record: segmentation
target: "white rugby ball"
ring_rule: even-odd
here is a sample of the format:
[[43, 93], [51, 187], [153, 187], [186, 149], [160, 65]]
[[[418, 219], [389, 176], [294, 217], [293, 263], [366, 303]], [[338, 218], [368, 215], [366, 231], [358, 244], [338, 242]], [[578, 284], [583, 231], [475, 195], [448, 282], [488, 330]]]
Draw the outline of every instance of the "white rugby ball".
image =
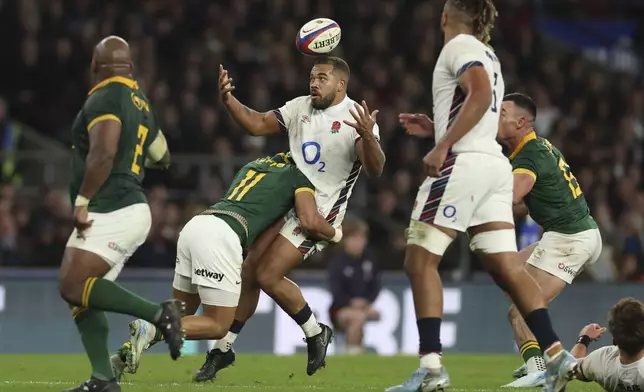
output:
[[341, 39], [341, 27], [334, 21], [327, 18], [317, 18], [306, 23], [299, 31], [296, 38], [296, 46], [299, 51], [308, 55], [320, 55], [329, 53], [337, 47]]

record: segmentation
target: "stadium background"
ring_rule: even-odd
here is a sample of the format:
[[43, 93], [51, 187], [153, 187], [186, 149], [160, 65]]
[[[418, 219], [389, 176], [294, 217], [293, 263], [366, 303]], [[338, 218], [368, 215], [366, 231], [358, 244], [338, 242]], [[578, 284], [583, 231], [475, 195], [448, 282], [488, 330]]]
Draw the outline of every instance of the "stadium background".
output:
[[[396, 123], [399, 112], [431, 112], [431, 73], [442, 44], [439, 23], [443, 1], [383, 0], [357, 1], [335, 0], [178, 0], [116, 1], [62, 0], [0, 0], [0, 43], [3, 50], [0, 77], [1, 184], [0, 197], [0, 327], [19, 332], [35, 321], [19, 304], [41, 310], [69, 341], [32, 340], [25, 346], [2, 340], [0, 351], [56, 351], [79, 348], [71, 323], [55, 293], [55, 272], [71, 227], [68, 195], [70, 125], [89, 88], [88, 70], [93, 47], [104, 35], [117, 34], [129, 40], [135, 56], [136, 78], [155, 106], [175, 160], [169, 173], [148, 172], [146, 180], [153, 214], [153, 228], [148, 240], [129, 262], [124, 282], [155, 298], [167, 296], [178, 233], [186, 220], [223, 194], [236, 169], [248, 160], [288, 148], [284, 137], [254, 138], [232, 124], [218, 99], [217, 82], [218, 63], [223, 63], [236, 81], [236, 97], [256, 110], [273, 109], [292, 97], [307, 94], [308, 74], [312, 61], [294, 50], [294, 37], [300, 25], [316, 16], [330, 16], [343, 27], [343, 41], [334, 54], [345, 58], [353, 69], [348, 95], [379, 109], [382, 144], [388, 157], [384, 175], [376, 180], [361, 176], [350, 204], [350, 214], [365, 219], [370, 227], [370, 245], [381, 269], [392, 271], [383, 275], [384, 286], [392, 296], [383, 309], [398, 307], [399, 317], [390, 317], [395, 335], [395, 353], [404, 345], [406, 282], [400, 277], [404, 248], [403, 234], [418, 184], [422, 181], [421, 158], [432, 147], [428, 142], [406, 136]], [[578, 280], [591, 283], [576, 285], [553, 305], [560, 322], [572, 335], [589, 317], [602, 317], [615, 297], [644, 294], [642, 287], [607, 284], [618, 281], [637, 283], [644, 278], [644, 191], [642, 187], [644, 128], [644, 26], [644, 8], [641, 1], [497, 0], [500, 15], [492, 40], [502, 64], [507, 90], [532, 94], [539, 108], [536, 130], [564, 152], [587, 198], [605, 241], [601, 259]], [[454, 245], [441, 266], [444, 278], [459, 293], [457, 309], [460, 337], [484, 315], [474, 311], [481, 308], [499, 317], [488, 317], [500, 331], [489, 336], [489, 347], [473, 341], [457, 349], [471, 351], [513, 350], [504, 317], [505, 301], [495, 290], [462, 239]], [[324, 268], [327, 255], [321, 254], [303, 265], [297, 278], [321, 294], [326, 286]], [[524, 245], [539, 236], [538, 230], [531, 221], [518, 221], [517, 234]], [[286, 328], [275, 311], [274, 331]], [[593, 308], [586, 301], [593, 296], [598, 297]]]

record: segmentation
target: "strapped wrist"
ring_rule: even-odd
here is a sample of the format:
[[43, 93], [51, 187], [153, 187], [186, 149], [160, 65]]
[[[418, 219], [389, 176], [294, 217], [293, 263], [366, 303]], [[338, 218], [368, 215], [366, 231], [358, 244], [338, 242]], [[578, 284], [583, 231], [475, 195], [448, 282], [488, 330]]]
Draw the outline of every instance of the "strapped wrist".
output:
[[74, 207], [81, 207], [88, 206], [90, 201], [91, 200], [81, 195], [78, 195], [75, 200], [74, 205]]
[[587, 335], [582, 335], [581, 337], [580, 335], [577, 341], [577, 344], [581, 344], [585, 346], [587, 348], [592, 341], [591, 338]]

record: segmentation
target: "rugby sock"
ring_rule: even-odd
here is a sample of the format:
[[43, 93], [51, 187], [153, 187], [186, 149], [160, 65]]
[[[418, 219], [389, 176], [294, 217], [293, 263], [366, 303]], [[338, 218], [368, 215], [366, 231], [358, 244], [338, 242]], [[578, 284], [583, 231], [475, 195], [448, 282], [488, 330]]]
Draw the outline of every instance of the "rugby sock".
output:
[[235, 319], [231, 325], [226, 335], [221, 339], [217, 340], [214, 347], [224, 352], [229, 351], [232, 347], [235, 341], [242, 329], [245, 324], [246, 323]]
[[110, 361], [110, 355], [108, 347], [108, 324], [105, 312], [91, 309], [88, 309], [80, 312], [74, 311], [74, 319], [81, 337], [81, 339], [92, 368], [92, 376], [100, 380], [107, 381], [115, 378], [112, 369]]
[[532, 373], [545, 370], [545, 362], [541, 356], [542, 354], [539, 346], [537, 342], [533, 340], [529, 340], [522, 344], [520, 348], [520, 352], [527, 367], [528, 373]]
[[[558, 353], [561, 347], [560, 341], [553, 329], [547, 308], [542, 308], [533, 311], [524, 317], [526, 323], [536, 338], [539, 345], [543, 350], [545, 355]], [[551, 348], [556, 353], [549, 352]]]
[[126, 362], [128, 353], [131, 349], [131, 344], [130, 342], [126, 342], [117, 350], [117, 354], [122, 361], [125, 362]]
[[426, 318], [417, 319], [417, 325], [419, 336], [419, 354], [422, 355], [430, 353], [440, 353], [442, 350], [442, 346], [440, 340], [440, 331], [442, 318], [428, 317]]
[[315, 336], [321, 333], [322, 330], [308, 303], [306, 303], [304, 307], [298, 312], [292, 315], [291, 316], [296, 323], [301, 327], [304, 333], [307, 338]]
[[89, 278], [85, 283], [81, 302], [83, 307], [92, 309], [112, 312], [130, 315], [134, 317], [143, 319], [153, 324], [157, 322], [161, 314], [162, 310], [160, 305], [147, 300], [127, 290], [114, 282], [99, 278]]

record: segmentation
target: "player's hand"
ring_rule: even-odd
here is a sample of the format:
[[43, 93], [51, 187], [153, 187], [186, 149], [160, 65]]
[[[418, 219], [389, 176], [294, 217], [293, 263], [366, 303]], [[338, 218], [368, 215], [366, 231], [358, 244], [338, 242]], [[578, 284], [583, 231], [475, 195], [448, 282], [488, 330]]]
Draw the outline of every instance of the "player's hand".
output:
[[88, 220], [88, 206], [78, 206], [74, 208], [74, 225], [77, 230], [78, 236], [79, 237], [85, 240], [86, 236], [86, 230], [92, 226], [93, 220]]
[[379, 111], [375, 110], [370, 114], [369, 109], [365, 101], [363, 99], [362, 106], [354, 103], [355, 111], [352, 109], [349, 110], [351, 115], [357, 121], [354, 123], [344, 120], [343, 122], [348, 125], [354, 128], [361, 137], [373, 135], [373, 128], [376, 123], [376, 116]]
[[443, 144], [439, 143], [423, 158], [423, 161], [426, 173], [430, 177], [439, 178], [441, 174], [440, 175], [441, 168], [446, 159], [448, 153], [449, 147]]
[[434, 133], [434, 125], [431, 119], [425, 114], [421, 114], [401, 113], [399, 116], [399, 121], [401, 125], [405, 128], [407, 134], [410, 135], [425, 138], [433, 137]]
[[586, 335], [587, 336], [592, 340], [590, 341], [596, 341], [600, 339], [602, 335], [606, 332], [606, 328], [602, 328], [599, 324], [593, 323], [584, 327], [580, 332], [580, 336]]
[[224, 103], [226, 103], [235, 87], [232, 83], [233, 79], [228, 76], [228, 71], [223, 68], [223, 65], [219, 64], [219, 89], [221, 98]]

